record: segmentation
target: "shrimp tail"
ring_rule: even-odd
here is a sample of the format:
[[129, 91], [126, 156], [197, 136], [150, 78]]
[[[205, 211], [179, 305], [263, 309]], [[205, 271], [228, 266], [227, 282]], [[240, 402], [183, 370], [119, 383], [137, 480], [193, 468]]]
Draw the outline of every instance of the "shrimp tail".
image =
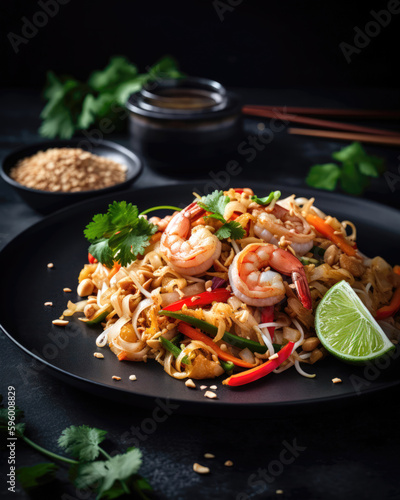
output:
[[293, 283], [295, 284], [296, 290], [302, 304], [307, 310], [312, 310], [312, 301], [309, 287], [307, 279], [304, 270], [300, 268], [294, 271], [293, 271], [291, 275]]

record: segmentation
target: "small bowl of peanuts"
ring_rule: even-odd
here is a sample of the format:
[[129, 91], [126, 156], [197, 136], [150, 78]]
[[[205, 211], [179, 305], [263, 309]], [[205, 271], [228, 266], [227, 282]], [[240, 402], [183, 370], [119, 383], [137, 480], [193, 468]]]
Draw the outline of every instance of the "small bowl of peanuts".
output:
[[49, 213], [73, 203], [114, 191], [126, 188], [139, 176], [143, 168], [141, 159], [130, 150], [116, 143], [109, 141], [101, 141], [91, 142], [85, 139], [70, 139], [35, 143], [18, 149], [6, 156], [2, 163], [1, 176], [18, 194], [30, 207], [43, 214]]

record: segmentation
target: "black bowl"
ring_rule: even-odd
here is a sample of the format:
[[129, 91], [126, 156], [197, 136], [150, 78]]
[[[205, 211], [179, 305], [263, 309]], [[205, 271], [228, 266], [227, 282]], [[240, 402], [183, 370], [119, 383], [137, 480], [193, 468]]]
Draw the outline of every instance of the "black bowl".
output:
[[[73, 203], [85, 200], [89, 198], [120, 190], [125, 189], [139, 176], [143, 168], [142, 162], [138, 155], [126, 148], [116, 143], [104, 140], [93, 142], [83, 139], [76, 138], [68, 140], [58, 140], [34, 143], [17, 149], [5, 157], [2, 163], [1, 176], [18, 194], [28, 205], [40, 213], [47, 214]], [[10, 170], [19, 160], [33, 155], [39, 151], [43, 151], [52, 148], [61, 148], [68, 147], [79, 148], [99, 156], [107, 157], [119, 163], [126, 165], [127, 169], [125, 181], [102, 189], [77, 192], [53, 192], [34, 189], [26, 187], [12, 179], [9, 175]]]
[[189, 165], [209, 170], [210, 161], [222, 163], [231, 159], [242, 139], [243, 130], [240, 99], [236, 94], [227, 91], [220, 83], [202, 78], [189, 77], [191, 78], [169, 79], [160, 80], [148, 84], [140, 91], [131, 95], [125, 105], [130, 113], [129, 125], [132, 145], [146, 160], [150, 166], [185, 175]]

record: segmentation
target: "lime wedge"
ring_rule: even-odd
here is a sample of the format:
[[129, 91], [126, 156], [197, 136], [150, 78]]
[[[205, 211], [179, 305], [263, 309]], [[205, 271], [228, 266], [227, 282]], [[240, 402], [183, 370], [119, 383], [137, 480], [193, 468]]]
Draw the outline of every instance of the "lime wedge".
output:
[[315, 323], [316, 332], [323, 346], [333, 355], [349, 363], [362, 364], [380, 357], [395, 347], [385, 334], [381, 328], [359, 298], [356, 293], [346, 281], [341, 281], [330, 288], [321, 301], [316, 310]]

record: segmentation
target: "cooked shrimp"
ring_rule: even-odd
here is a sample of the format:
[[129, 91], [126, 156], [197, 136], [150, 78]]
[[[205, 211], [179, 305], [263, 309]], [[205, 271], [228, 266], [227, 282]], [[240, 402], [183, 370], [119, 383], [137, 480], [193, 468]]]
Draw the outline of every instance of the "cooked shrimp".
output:
[[219, 257], [221, 252], [221, 243], [215, 235], [210, 232], [205, 226], [200, 225], [192, 227], [191, 223], [206, 212], [195, 202], [190, 205], [180, 212], [174, 215], [161, 237], [160, 250], [165, 256], [172, 268], [176, 271], [189, 276], [200, 274], [208, 270]]
[[166, 228], [173, 217], [173, 215], [168, 215], [162, 219], [159, 217], [154, 216], [149, 219], [149, 222], [154, 224], [158, 227], [158, 231], [159, 231], [163, 232]]
[[256, 222], [254, 228], [254, 232], [258, 237], [271, 244], [278, 245], [280, 238], [284, 238], [289, 243], [297, 255], [301, 256], [310, 251], [313, 245], [313, 241], [316, 236], [315, 232], [304, 218], [299, 214], [295, 214], [276, 203], [271, 211], [267, 208], [257, 208], [253, 210], [253, 214], [256, 218]]
[[[281, 301], [285, 296], [285, 288], [281, 274], [291, 275], [300, 299], [304, 307], [308, 309], [312, 308], [311, 297], [303, 265], [293, 254], [268, 243], [254, 243], [245, 247], [235, 258], [229, 269], [229, 279], [234, 295], [247, 304], [261, 307], [273, 305]], [[270, 271], [270, 266], [278, 272]]]

